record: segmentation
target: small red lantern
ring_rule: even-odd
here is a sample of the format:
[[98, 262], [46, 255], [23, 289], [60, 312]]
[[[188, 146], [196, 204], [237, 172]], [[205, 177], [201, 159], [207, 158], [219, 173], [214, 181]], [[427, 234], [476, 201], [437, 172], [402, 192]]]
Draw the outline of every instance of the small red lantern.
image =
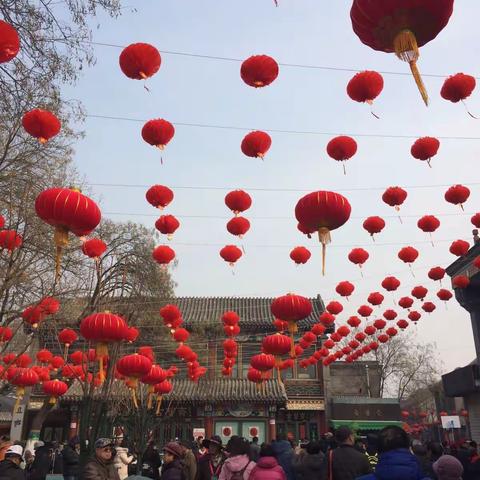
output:
[[[329, 141], [326, 149], [329, 156], [336, 161], [340, 161], [344, 162], [354, 156], [357, 151], [357, 145], [356, 141], [352, 138], [348, 136], [338, 136]], [[343, 163], [344, 175], [346, 172], [345, 163]]]
[[42, 386], [43, 390], [46, 395], [50, 396], [49, 403], [51, 404], [55, 404], [58, 398], [62, 396], [66, 393], [68, 389], [68, 385], [64, 382], [57, 379], [44, 382]]
[[456, 256], [463, 256], [467, 254], [470, 248], [470, 246], [469, 242], [462, 240], [457, 240], [453, 242], [452, 243], [449, 249], [450, 253], [451, 253]]
[[173, 337], [175, 341], [181, 344], [187, 341], [190, 335], [190, 334], [186, 329], [182, 328], [176, 328], [173, 334]]
[[173, 388], [173, 385], [168, 380], [164, 380], [164, 381], [159, 383], [154, 386], [154, 391], [157, 395], [157, 404], [156, 413], [158, 416], [160, 412], [163, 395], [166, 395], [172, 392]]
[[386, 321], [383, 319], [376, 319], [373, 324], [376, 329], [379, 330], [383, 330], [386, 326]]
[[348, 259], [353, 263], [359, 265], [360, 268], [362, 268], [363, 264], [367, 261], [369, 257], [369, 253], [365, 250], [362, 248], [353, 248], [348, 255]]
[[461, 208], [464, 209], [463, 205], [468, 199], [470, 195], [470, 190], [466, 187], [462, 185], [457, 184], [457, 185], [452, 186], [446, 191], [445, 196], [445, 200], [450, 203], [456, 205], [460, 205]]
[[[353, 100], [360, 103], [366, 103], [371, 106], [375, 98], [382, 92], [384, 85], [384, 81], [382, 75], [375, 71], [364, 71], [356, 74], [354, 76], [349, 82], [347, 86], [347, 95]], [[377, 119], [379, 117], [372, 112], [371, 112]]]
[[37, 352], [36, 357], [37, 361], [40, 363], [46, 364], [50, 363], [50, 362], [53, 357], [53, 354], [48, 350], [46, 349], [42, 349]]
[[50, 139], [58, 134], [61, 128], [61, 124], [58, 118], [52, 113], [48, 111], [40, 109], [34, 109], [24, 114], [22, 120], [22, 124], [26, 132], [33, 137], [38, 139], [41, 144], [45, 144]]
[[17, 56], [20, 48], [20, 41], [19, 36], [15, 28], [9, 24], [2, 20], [0, 20], [0, 63], [4, 63], [8, 62]]
[[381, 285], [385, 290], [390, 292], [395, 291], [397, 290], [401, 283], [400, 282], [396, 277], [390, 276], [388, 277], [384, 277], [386, 278], [382, 281]]
[[397, 326], [401, 329], [403, 330], [407, 328], [409, 324], [408, 323], [406, 320], [402, 319], [401, 319], [397, 321]]
[[82, 250], [83, 254], [84, 254], [90, 258], [97, 260], [105, 253], [107, 249], [107, 245], [102, 240], [97, 238], [93, 238], [85, 241], [82, 246]]
[[306, 248], [302, 246], [298, 246], [298, 247], [293, 248], [291, 252], [290, 253], [290, 258], [298, 265], [307, 263], [311, 256], [311, 252]]
[[[7, 343], [13, 338], [13, 332], [11, 328], [9, 327], [0, 327], [0, 344]], [[0, 376], [1, 378], [1, 374]]]
[[156, 229], [161, 233], [167, 235], [167, 238], [170, 240], [175, 232], [179, 227], [180, 223], [176, 217], [172, 215], [162, 215], [156, 220], [155, 225]]
[[365, 327], [364, 332], [366, 335], [371, 336], [375, 334], [377, 330], [376, 330], [375, 326], [371, 325], [369, 325]]
[[336, 287], [336, 291], [340, 296], [348, 298], [353, 292], [355, 290], [355, 286], [350, 282], [348, 281], [343, 281], [338, 283]]
[[276, 61], [272, 58], [266, 55], [256, 55], [248, 58], [242, 63], [240, 73], [242, 80], [248, 85], [257, 88], [268, 86], [277, 78], [279, 71], [279, 67]]
[[398, 253], [398, 258], [409, 265], [410, 270], [411, 268], [411, 264], [418, 258], [419, 254], [418, 250], [413, 247], [409, 246], [405, 247], [403, 247]]
[[389, 341], [390, 340], [390, 336], [387, 334], [385, 333], [378, 335], [377, 340], [381, 343], [385, 343]]
[[440, 142], [437, 138], [428, 136], [417, 139], [413, 144], [411, 148], [411, 154], [414, 158], [422, 161], [426, 161], [429, 167], [431, 167], [431, 160], [438, 152], [440, 146]]
[[221, 319], [222, 321], [225, 326], [233, 326], [237, 325], [240, 319], [240, 318], [236, 312], [232, 311], [228, 311], [223, 314]]
[[263, 379], [267, 378], [267, 372], [271, 370], [275, 367], [275, 357], [269, 354], [265, 354], [261, 354], [255, 355], [251, 357], [250, 362], [251, 366], [258, 371], [262, 372], [262, 377]]
[[326, 245], [331, 242], [330, 235], [330, 231], [338, 228], [347, 222], [350, 217], [351, 211], [351, 207], [347, 199], [338, 193], [326, 191], [317, 191], [306, 195], [299, 200], [295, 208], [295, 215], [298, 222], [310, 229], [314, 229], [318, 231], [319, 239], [322, 244], [322, 273], [325, 274], [325, 265]]
[[422, 308], [425, 312], [430, 313], [431, 313], [436, 309], [436, 305], [432, 302], [425, 302], [422, 306]]
[[272, 141], [270, 136], [266, 132], [260, 131], [252, 131], [246, 135], [243, 139], [241, 143], [241, 149], [244, 154], [249, 157], [258, 158], [264, 159], [264, 157], [270, 148]]
[[480, 212], [475, 214], [471, 217], [471, 222], [476, 228], [480, 228]]
[[370, 316], [372, 314], [373, 310], [370, 306], [366, 305], [363, 305], [359, 307], [357, 311], [359, 315], [366, 318]]
[[336, 301], [330, 301], [326, 307], [326, 310], [330, 313], [334, 315], [338, 315], [339, 314], [343, 311], [343, 307], [341, 303]]
[[167, 327], [171, 328], [173, 324], [177, 319], [181, 318], [181, 313], [179, 309], [176, 305], [170, 304], [166, 305], [160, 309], [160, 314], [164, 322]]
[[292, 343], [291, 338], [285, 335], [278, 333], [266, 336], [262, 341], [262, 349], [263, 353], [275, 356], [275, 367], [279, 367], [282, 361], [281, 356], [286, 355], [290, 352], [292, 347]]
[[451, 299], [453, 295], [449, 290], [445, 289], [440, 289], [437, 293], [437, 297], [441, 300], [446, 302], [447, 301]]
[[398, 302], [399, 306], [405, 309], [410, 309], [414, 302], [410, 297], [402, 297]]
[[229, 264], [232, 268], [236, 262], [242, 257], [242, 253], [241, 249], [233, 245], [227, 245], [221, 249], [219, 253], [223, 260], [229, 263]]
[[334, 324], [335, 320], [335, 316], [330, 313], [325, 311], [320, 315], [319, 320], [323, 325], [327, 327]]
[[337, 333], [343, 338], [347, 337], [350, 333], [350, 329], [345, 325], [343, 325], [339, 327], [336, 332]]
[[152, 45], [145, 43], [134, 43], [123, 49], [120, 55], [119, 60], [120, 67], [123, 73], [129, 78], [139, 80], [144, 80], [154, 75], [159, 70], [161, 63], [161, 57], [159, 51]]
[[228, 193], [225, 197], [225, 203], [228, 208], [236, 215], [240, 213], [245, 211], [251, 207], [252, 201], [250, 195], [246, 192], [242, 190], [235, 190]]
[[473, 118], [477, 118], [469, 112], [465, 104], [464, 100], [471, 95], [476, 86], [476, 80], [473, 76], [461, 73], [457, 73], [457, 74], [450, 76], [445, 80], [440, 92], [441, 96], [446, 100], [456, 103], [460, 101], [464, 104], [468, 114]]
[[356, 328], [361, 324], [361, 320], [356, 316], [352, 316], [347, 320], [348, 326], [349, 324], [352, 328]]
[[382, 200], [388, 205], [394, 207], [398, 211], [400, 207], [406, 199], [408, 194], [403, 188], [396, 186], [394, 187], [390, 187], [386, 189], [382, 196]]
[[250, 227], [250, 223], [248, 219], [244, 217], [238, 216], [231, 219], [226, 225], [227, 231], [233, 235], [237, 236], [241, 238], [249, 231]]
[[167, 265], [174, 260], [175, 256], [175, 251], [167, 245], [162, 245], [157, 247], [153, 250], [152, 255], [153, 259], [159, 264], [163, 266]]
[[143, 140], [149, 144], [163, 150], [167, 144], [171, 141], [175, 133], [175, 129], [173, 125], [168, 121], [163, 119], [154, 119], [146, 122], [143, 127], [141, 133]]
[[436, 217], [432, 215], [427, 215], [420, 218], [417, 223], [418, 228], [425, 232], [430, 234], [430, 238], [432, 242], [432, 246], [433, 244], [432, 233], [438, 229], [440, 225], [440, 222], [437, 217]]
[[363, 227], [371, 236], [373, 240], [374, 238], [374, 234], [377, 234], [381, 232], [385, 226], [385, 222], [381, 217], [377, 216], [371, 216], [366, 219], [363, 223]]
[[165, 186], [161, 185], [154, 185], [147, 190], [146, 194], [146, 198], [149, 203], [156, 208], [162, 209], [169, 205], [172, 201], [174, 197], [173, 191], [169, 188]]
[[367, 299], [368, 303], [375, 306], [381, 305], [384, 299], [384, 296], [379, 292], [373, 292], [371, 293], [370, 293]]
[[16, 402], [14, 406], [13, 412], [17, 413], [18, 408], [19, 404], [25, 393], [25, 388], [33, 386], [39, 383], [39, 379], [38, 375], [34, 370], [27, 368], [13, 368], [8, 370], [7, 376], [7, 380], [13, 385], [17, 386], [16, 392], [17, 398]]
[[45, 313], [40, 309], [38, 305], [34, 305], [36, 306], [31, 306], [26, 308], [22, 313], [22, 317], [24, 321], [30, 324], [34, 329], [37, 328], [39, 323], [45, 319]]
[[132, 343], [135, 342], [138, 337], [140, 333], [138, 329], [134, 327], [129, 327], [127, 331], [127, 333], [125, 339], [128, 343]]
[[428, 293], [428, 289], [422, 286], [415, 286], [411, 291], [411, 295], [419, 300], [423, 300]]
[[318, 336], [322, 336], [325, 332], [326, 331], [326, 327], [321, 323], [317, 323], [312, 326], [311, 331], [314, 335]]
[[416, 322], [421, 318], [421, 314], [418, 312], [413, 310], [409, 312], [408, 317], [412, 322]]
[[453, 276], [452, 283], [454, 288], [466, 288], [470, 285], [470, 280], [467, 276], [463, 275], [458, 275], [454, 277]]
[[5, 249], [12, 253], [15, 249], [20, 248], [23, 242], [23, 237], [14, 230], [0, 230], [0, 249]]
[[397, 312], [391, 309], [386, 309], [388, 310], [384, 311], [383, 315], [386, 320], [391, 321], [395, 320], [397, 316]]

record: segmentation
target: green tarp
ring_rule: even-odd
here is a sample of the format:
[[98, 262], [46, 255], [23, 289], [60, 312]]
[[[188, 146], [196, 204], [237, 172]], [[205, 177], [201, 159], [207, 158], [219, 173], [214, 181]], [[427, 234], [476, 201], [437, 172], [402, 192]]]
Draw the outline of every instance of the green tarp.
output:
[[399, 421], [380, 421], [346, 420], [331, 420], [330, 423], [333, 428], [337, 428], [343, 426], [347, 426], [354, 430], [380, 430], [387, 426], [395, 425], [396, 426], [402, 427], [403, 422]]

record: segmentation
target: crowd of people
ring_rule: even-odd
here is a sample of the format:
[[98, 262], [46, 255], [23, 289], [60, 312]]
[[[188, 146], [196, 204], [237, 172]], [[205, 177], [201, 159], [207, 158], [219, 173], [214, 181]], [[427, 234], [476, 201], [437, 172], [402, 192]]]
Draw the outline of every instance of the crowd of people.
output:
[[22, 446], [0, 439], [0, 480], [47, 480], [51, 478], [62, 478], [66, 480], [124, 480], [138, 471], [142, 473], [140, 478], [159, 480], [480, 480], [480, 457], [475, 441], [466, 441], [456, 446], [449, 446], [438, 443], [423, 444], [417, 440], [412, 441], [404, 430], [396, 426], [388, 426], [377, 434], [358, 439], [348, 427], [339, 427], [334, 434], [328, 433], [318, 441], [304, 441], [297, 445], [280, 436], [270, 444], [260, 444], [255, 436], [250, 443], [244, 437], [233, 436], [225, 446], [219, 436], [214, 436], [209, 439], [198, 438], [190, 446], [186, 442], [172, 441], [166, 444], [160, 452], [151, 441], [140, 459], [130, 453], [126, 441], [122, 436], [114, 439], [100, 438], [94, 443], [94, 455], [81, 468], [79, 439], [75, 438], [62, 448], [57, 444], [37, 442], [34, 447], [34, 452], [24, 451]]

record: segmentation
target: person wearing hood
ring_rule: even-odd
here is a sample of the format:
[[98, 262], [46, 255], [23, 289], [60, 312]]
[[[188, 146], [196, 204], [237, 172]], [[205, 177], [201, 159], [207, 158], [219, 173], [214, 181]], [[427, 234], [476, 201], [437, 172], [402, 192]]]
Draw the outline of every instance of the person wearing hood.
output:
[[18, 445], [12, 445], [5, 451], [4, 458], [0, 463], [0, 480], [25, 480], [25, 472], [21, 469], [20, 465], [23, 460], [23, 450], [22, 446]]
[[184, 456], [184, 448], [177, 442], [168, 442], [163, 449], [164, 453], [163, 461], [164, 459], [164, 464], [162, 468], [161, 480], [185, 480], [186, 478], [184, 470], [184, 465], [182, 460]]
[[297, 480], [320, 479], [323, 467], [324, 459], [324, 455], [321, 450], [321, 446], [319, 442], [309, 442], [305, 447], [301, 449], [299, 453], [293, 457], [293, 467], [295, 474]]
[[65, 480], [78, 480], [79, 476], [80, 462], [80, 442], [78, 437], [73, 437], [69, 442], [67, 446], [66, 445], [62, 451], [63, 465], [63, 472]]
[[128, 476], [128, 467], [134, 460], [134, 456], [130, 455], [127, 444], [125, 438], [122, 436], [116, 439], [115, 446], [116, 454], [114, 458], [114, 463], [116, 468], [117, 468], [120, 480], [125, 480]]
[[433, 470], [438, 480], [462, 480], [462, 475], [464, 470], [462, 465], [460, 461], [456, 458], [450, 455], [442, 455], [437, 461], [433, 463]]
[[273, 442], [272, 445], [277, 461], [284, 471], [288, 480], [296, 480], [295, 473], [293, 467], [293, 463], [294, 451], [290, 443], [284, 435], [279, 435], [276, 441]]
[[239, 478], [245, 480], [249, 480], [251, 472], [256, 465], [254, 461], [250, 460], [250, 446], [247, 440], [238, 436], [232, 436], [226, 447], [229, 456], [224, 463], [220, 473], [219, 480], [231, 480]]
[[274, 455], [274, 451], [271, 445], [266, 444], [261, 447], [258, 460], [250, 475], [249, 480], [286, 480], [286, 475], [282, 468], [278, 463]]
[[357, 480], [430, 480], [429, 477], [425, 477], [422, 471], [420, 464], [415, 456], [409, 449], [410, 444], [408, 435], [403, 429], [397, 426], [388, 426], [381, 430], [378, 440], [379, 461], [374, 474], [365, 475], [357, 478]]
[[63, 459], [62, 455], [54, 442], [48, 442], [35, 449], [35, 458], [32, 464], [29, 476], [29, 480], [45, 480], [47, 474], [63, 474]]

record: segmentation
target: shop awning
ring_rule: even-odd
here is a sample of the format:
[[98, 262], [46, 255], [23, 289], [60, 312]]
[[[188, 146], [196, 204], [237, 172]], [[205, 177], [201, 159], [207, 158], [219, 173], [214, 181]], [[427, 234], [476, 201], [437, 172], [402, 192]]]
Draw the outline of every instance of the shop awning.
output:
[[380, 430], [388, 426], [393, 426], [391, 425], [402, 427], [403, 422], [399, 421], [377, 421], [347, 420], [330, 420], [330, 423], [333, 428], [337, 428], [343, 426], [347, 426], [354, 430]]

